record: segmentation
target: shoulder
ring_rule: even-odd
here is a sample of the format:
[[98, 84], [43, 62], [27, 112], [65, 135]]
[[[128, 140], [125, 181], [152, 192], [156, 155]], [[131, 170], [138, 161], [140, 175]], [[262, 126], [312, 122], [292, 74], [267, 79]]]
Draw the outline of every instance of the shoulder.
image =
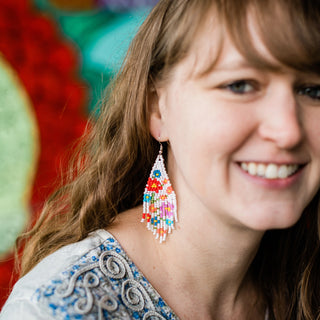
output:
[[[95, 252], [97, 248], [103, 241], [101, 236], [101, 232], [100, 230], [80, 242], [71, 244], [60, 249], [45, 258], [27, 274], [16, 283], [0, 315], [0, 319], [22, 319], [19, 316], [31, 313], [35, 315], [36, 313], [38, 317], [33, 316], [33, 319], [41, 319], [41, 311], [35, 302], [36, 292], [45, 287], [50, 288], [50, 283], [62, 273], [69, 268], [77, 264], [78, 261], [82, 259], [82, 257], [91, 252]], [[43, 319], [48, 319], [48, 314], [46, 314]], [[24, 319], [30, 319], [27, 317], [23, 316]]]
[[[139, 272], [113, 237], [105, 231], [99, 230], [90, 237], [80, 242], [61, 249], [46, 258], [24, 277], [18, 281], [1, 314], [0, 319], [29, 319], [27, 315], [31, 314], [30, 319], [135, 319], [152, 319], [167, 319], [157, 312], [154, 304], [164, 305], [162, 299], [153, 291], [148, 282]], [[19, 310], [21, 316], [15, 316]]]

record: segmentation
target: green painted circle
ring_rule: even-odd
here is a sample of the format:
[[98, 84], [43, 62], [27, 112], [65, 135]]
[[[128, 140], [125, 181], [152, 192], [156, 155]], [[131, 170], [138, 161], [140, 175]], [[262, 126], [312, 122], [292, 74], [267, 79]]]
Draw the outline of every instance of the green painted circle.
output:
[[16, 238], [24, 229], [30, 217], [29, 210], [29, 203], [32, 185], [36, 166], [38, 150], [38, 133], [35, 119], [29, 99], [16, 74], [0, 54], [0, 255], [7, 253], [13, 246]]

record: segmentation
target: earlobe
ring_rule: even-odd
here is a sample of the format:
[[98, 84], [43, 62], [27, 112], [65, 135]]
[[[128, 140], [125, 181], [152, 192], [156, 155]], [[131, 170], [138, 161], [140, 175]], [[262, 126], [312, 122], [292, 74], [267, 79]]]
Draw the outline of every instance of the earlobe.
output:
[[164, 101], [164, 97], [162, 93], [155, 90], [149, 95], [150, 116], [149, 121], [149, 126], [151, 135], [157, 140], [160, 141], [167, 141], [168, 139], [165, 127], [165, 121], [164, 112], [165, 108]]

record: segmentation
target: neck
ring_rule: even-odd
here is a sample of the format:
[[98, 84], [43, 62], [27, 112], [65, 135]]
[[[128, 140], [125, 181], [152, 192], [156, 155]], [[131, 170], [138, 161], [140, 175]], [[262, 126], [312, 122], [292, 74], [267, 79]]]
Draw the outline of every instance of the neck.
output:
[[[203, 215], [198, 211], [197, 216], [185, 214], [178, 228], [168, 238], [167, 243], [163, 246], [158, 246], [159, 261], [172, 261], [168, 264], [162, 264], [161, 269], [167, 271], [168, 281], [176, 287], [180, 287], [181, 291], [193, 297], [197, 296], [207, 310], [215, 310], [216, 319], [231, 319], [230, 315], [223, 317], [229, 311], [233, 314], [238, 310], [243, 300], [251, 300], [247, 297], [254, 292], [248, 271], [258, 249], [262, 234], [261, 232], [256, 232], [228, 226], [214, 219], [209, 220], [208, 215]], [[217, 311], [221, 309], [221, 316], [217, 317]]]
[[[234, 227], [229, 227], [225, 224], [215, 220], [212, 216], [198, 212], [196, 217], [193, 213], [188, 214], [182, 207], [179, 211], [184, 218], [177, 224], [177, 228], [169, 235], [164, 243], [160, 244], [154, 237], [151, 232], [146, 229], [144, 224], [137, 223], [142, 209], [137, 208], [125, 214], [120, 214], [121, 220], [110, 231], [117, 237], [128, 254], [159, 293], [178, 315], [182, 319], [259, 319], [256, 313], [252, 316], [246, 315], [246, 310], [258, 309], [255, 305], [257, 296], [250, 280], [248, 270], [258, 248], [263, 232], [256, 232]], [[259, 314], [264, 312], [259, 309]], [[125, 222], [127, 227], [123, 228]]]

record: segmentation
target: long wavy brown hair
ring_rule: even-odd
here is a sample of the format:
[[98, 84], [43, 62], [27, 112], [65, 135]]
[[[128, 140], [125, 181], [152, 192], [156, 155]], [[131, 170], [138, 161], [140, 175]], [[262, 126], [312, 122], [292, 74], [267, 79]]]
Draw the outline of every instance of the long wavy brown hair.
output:
[[[116, 216], [125, 210], [137, 206], [142, 200], [143, 191], [150, 170], [158, 151], [158, 144], [150, 134], [148, 125], [150, 110], [148, 103], [155, 84], [166, 79], [175, 66], [187, 56], [194, 40], [209, 17], [216, 20], [221, 29], [221, 46], [226, 32], [230, 35], [238, 49], [251, 63], [261, 68], [273, 68], [256, 50], [248, 26], [248, 12], [252, 13], [256, 19], [256, 27], [265, 45], [273, 56], [283, 65], [296, 70], [320, 74], [320, 1], [316, 0], [160, 0], [142, 25], [131, 45], [120, 72], [108, 89], [99, 118], [90, 125], [71, 164], [67, 179], [45, 204], [40, 218], [32, 229], [18, 239], [18, 244], [26, 243], [21, 265], [21, 275], [25, 274], [47, 255], [68, 244], [81, 240], [94, 230], [108, 227]], [[306, 319], [311, 320], [320, 319], [320, 263], [319, 240], [319, 193], [307, 207], [298, 223], [290, 229], [267, 231], [250, 271], [268, 306], [271, 319]], [[212, 57], [210, 69], [218, 57]]]

